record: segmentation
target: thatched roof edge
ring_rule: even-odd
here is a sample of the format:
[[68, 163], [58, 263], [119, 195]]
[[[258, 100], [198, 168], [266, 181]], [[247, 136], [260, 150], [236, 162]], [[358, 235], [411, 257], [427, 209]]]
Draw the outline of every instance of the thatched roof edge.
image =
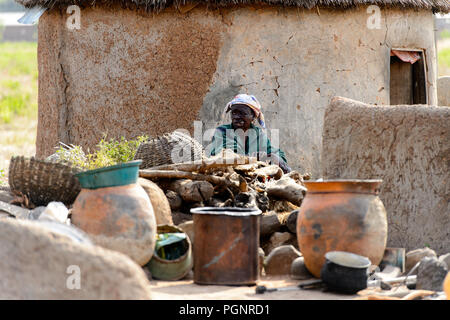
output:
[[263, 4], [298, 7], [308, 9], [314, 8], [315, 6], [337, 8], [352, 8], [361, 5], [377, 5], [381, 7], [412, 8], [432, 10], [435, 13], [450, 13], [450, 0], [14, 0], [25, 7], [30, 8], [38, 5], [45, 8], [64, 7], [71, 5], [79, 5], [85, 7], [89, 7], [99, 5], [119, 5], [126, 7], [144, 8], [149, 11], [159, 11], [173, 5], [177, 7], [190, 3], [200, 3], [205, 4], [211, 7], [223, 7], [235, 5], [256, 4]]

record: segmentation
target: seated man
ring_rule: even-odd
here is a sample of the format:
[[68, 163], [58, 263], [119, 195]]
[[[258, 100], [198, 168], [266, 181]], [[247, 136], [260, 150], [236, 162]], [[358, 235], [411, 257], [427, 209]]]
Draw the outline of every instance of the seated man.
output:
[[[254, 96], [245, 94], [238, 94], [232, 101], [228, 103], [224, 111], [225, 114], [231, 111], [231, 124], [227, 124], [217, 127], [209, 147], [209, 155], [213, 156], [223, 149], [231, 149], [237, 154], [255, 157], [259, 160], [266, 161], [280, 166], [284, 173], [292, 171], [287, 164], [287, 160], [283, 151], [272, 146], [265, 132], [265, 128], [264, 117], [261, 110], [261, 106]], [[257, 119], [261, 129], [253, 124], [254, 119]]]

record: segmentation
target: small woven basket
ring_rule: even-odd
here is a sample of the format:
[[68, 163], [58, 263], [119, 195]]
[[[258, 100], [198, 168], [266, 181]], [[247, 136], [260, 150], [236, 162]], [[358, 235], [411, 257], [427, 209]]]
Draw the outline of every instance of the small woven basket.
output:
[[78, 180], [74, 175], [80, 171], [67, 165], [59, 163], [54, 163], [42, 160], [38, 160], [33, 157], [29, 158], [22, 156], [11, 157], [9, 169], [9, 175], [8, 180], [12, 192], [19, 192], [27, 196], [35, 206], [46, 206], [49, 202], [54, 201], [62, 202], [66, 205], [71, 205], [81, 190], [80, 184]]
[[[177, 131], [172, 132], [152, 139], [140, 145], [134, 157], [135, 160], [142, 159], [141, 169], [151, 168], [156, 166], [200, 160], [204, 159], [204, 151], [202, 145], [194, 139], [187, 135]], [[172, 152], [174, 152], [174, 157], [172, 156]]]

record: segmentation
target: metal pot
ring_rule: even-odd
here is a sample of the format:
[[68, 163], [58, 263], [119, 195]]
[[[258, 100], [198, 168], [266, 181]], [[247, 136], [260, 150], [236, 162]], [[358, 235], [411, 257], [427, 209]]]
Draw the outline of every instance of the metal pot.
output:
[[371, 264], [371, 261], [366, 257], [349, 252], [337, 251], [332, 251], [325, 254], [325, 262], [321, 270], [321, 277], [323, 281], [330, 290], [349, 294], [353, 294], [363, 289], [367, 288], [368, 272], [368, 268]]
[[190, 210], [193, 215], [195, 240], [194, 245], [194, 282], [198, 284], [243, 285], [250, 285], [255, 284], [259, 277], [259, 257], [258, 253], [259, 243], [259, 227], [261, 210], [257, 208], [215, 207], [199, 207]]

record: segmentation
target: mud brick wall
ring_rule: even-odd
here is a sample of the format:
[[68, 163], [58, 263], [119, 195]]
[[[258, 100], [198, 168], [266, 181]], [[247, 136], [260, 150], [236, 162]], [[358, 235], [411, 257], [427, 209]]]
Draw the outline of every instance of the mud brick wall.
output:
[[322, 171], [324, 179], [372, 179], [379, 178], [383, 179], [380, 194], [380, 198], [386, 207], [388, 219], [388, 247], [404, 247], [408, 250], [425, 246], [429, 246], [440, 254], [450, 251], [450, 130], [450, 107], [436, 107], [424, 105], [402, 106], [375, 106], [336, 96], [326, 109], [324, 118]]

